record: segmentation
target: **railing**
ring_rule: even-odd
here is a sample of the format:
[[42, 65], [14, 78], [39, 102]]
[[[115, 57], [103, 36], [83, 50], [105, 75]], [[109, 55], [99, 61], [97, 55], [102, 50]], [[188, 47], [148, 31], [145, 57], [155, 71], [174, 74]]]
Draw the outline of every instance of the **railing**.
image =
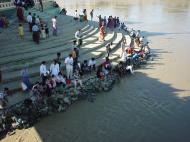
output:
[[0, 3], [0, 9], [4, 9], [14, 7], [14, 5], [13, 1], [9, 2], [6, 2]]
[[[11, 0], [11, 2], [6, 2], [0, 3], [0, 9], [3, 9], [15, 7], [14, 2], [14, 0]], [[34, 0], [34, 3], [39, 3], [39, 0]], [[44, 2], [48, 0], [42, 0]]]

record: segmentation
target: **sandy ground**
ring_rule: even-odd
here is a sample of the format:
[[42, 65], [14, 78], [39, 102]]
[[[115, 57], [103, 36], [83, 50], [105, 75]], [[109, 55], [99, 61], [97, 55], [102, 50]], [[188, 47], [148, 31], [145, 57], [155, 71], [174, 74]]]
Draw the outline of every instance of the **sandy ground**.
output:
[[190, 59], [189, 55], [190, 33], [189, 27], [190, 23], [190, 4], [188, 0], [177, 1], [177, 0], [172, 1], [150, 0], [122, 1], [118, 3], [114, 1], [107, 8], [105, 1], [101, 6], [99, 2], [82, 4], [83, 0], [74, 5], [69, 2], [63, 3], [69, 8], [73, 8], [77, 7], [82, 9], [81, 5], [85, 6], [89, 9], [98, 7], [97, 15], [102, 12], [119, 13], [123, 19], [127, 14], [127, 24], [131, 27], [139, 28], [143, 31], [149, 41], [155, 55], [154, 60], [147, 65], [136, 71], [135, 75], [122, 80], [120, 84], [115, 87], [110, 93], [101, 94], [94, 103], [84, 102], [78, 103], [73, 106], [66, 112], [45, 118], [34, 127], [26, 130], [16, 131], [15, 135], [6, 137], [2, 142], [59, 142], [63, 141], [74, 142], [89, 142], [100, 141], [104, 142], [111, 141], [119, 141], [124, 142], [128, 141], [139, 142], [148, 142], [152, 141], [161, 142], [177, 142], [181, 141], [186, 142], [190, 142], [190, 136], [188, 135], [190, 123], [189, 107], [190, 105], [190, 77], [189, 73], [190, 67], [189, 65]]

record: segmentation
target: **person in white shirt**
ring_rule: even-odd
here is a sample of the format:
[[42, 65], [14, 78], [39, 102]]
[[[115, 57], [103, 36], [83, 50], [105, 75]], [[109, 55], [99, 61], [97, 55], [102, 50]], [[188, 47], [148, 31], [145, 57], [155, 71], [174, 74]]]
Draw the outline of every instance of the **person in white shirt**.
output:
[[126, 47], [126, 40], [125, 37], [121, 43], [121, 51], [122, 49], [120, 57], [122, 58], [124, 53], [125, 53]]
[[54, 75], [55, 77], [58, 76], [58, 75], [60, 71], [59, 65], [56, 60], [53, 60], [53, 62], [50, 66], [50, 71], [51, 75]]
[[74, 19], [76, 22], [79, 18], [79, 16], [77, 10], [75, 10]]
[[75, 34], [75, 38], [78, 40], [81, 39], [82, 35], [81, 34], [81, 29], [78, 29]]
[[127, 71], [130, 71], [131, 74], [134, 74], [133, 65], [127, 65], [126, 68]]
[[69, 54], [69, 55], [65, 60], [66, 67], [67, 79], [72, 79], [73, 75], [73, 61], [72, 54]]
[[132, 27], [131, 33], [130, 31], [130, 36], [134, 38], [135, 38], [136, 34], [135, 36], [135, 31]]
[[121, 57], [121, 61], [126, 62], [127, 61], [128, 53], [127, 55], [127, 50], [125, 50]]
[[61, 73], [60, 71], [57, 77], [56, 75], [56, 81], [58, 84], [62, 84], [66, 85], [66, 80]]
[[32, 17], [30, 11], [27, 17], [27, 21], [29, 25], [29, 31], [32, 32]]
[[82, 44], [82, 36], [81, 29], [77, 30], [77, 32], [75, 33], [75, 37], [77, 41], [77, 47], [78, 45], [79, 49]]
[[52, 21], [53, 35], [56, 36], [57, 36], [57, 19], [56, 21], [57, 16], [56, 15], [53, 19], [52, 17]]
[[96, 68], [96, 63], [95, 58], [91, 58], [88, 63], [88, 68], [89, 66], [90, 70], [95, 70]]
[[48, 71], [46, 67], [46, 62], [44, 61], [43, 60], [40, 66], [40, 76], [43, 76], [41, 75], [46, 76], [48, 75]]

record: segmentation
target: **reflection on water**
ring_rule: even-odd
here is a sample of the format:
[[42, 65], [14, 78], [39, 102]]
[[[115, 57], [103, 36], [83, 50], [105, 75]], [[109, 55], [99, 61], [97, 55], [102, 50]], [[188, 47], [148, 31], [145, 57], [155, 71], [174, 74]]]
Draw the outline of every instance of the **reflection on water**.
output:
[[[77, 9], [81, 12], [83, 8], [86, 8], [89, 12], [91, 9], [95, 9], [95, 15], [97, 15], [101, 14], [107, 16], [111, 15], [115, 16], [119, 16], [123, 21], [129, 22], [130, 25], [132, 21], [137, 24], [137, 28], [139, 28], [138, 22], [142, 22], [140, 23], [142, 24], [146, 22], [145, 26], [147, 26], [147, 24], [171, 23], [171, 22], [176, 23], [177, 18], [183, 18], [183, 23], [190, 23], [190, 17], [189, 19], [190, 13], [190, 1], [188, 0], [63, 0], [56, 0], [61, 7], [63, 7], [67, 8], [70, 15], [74, 15], [74, 10]], [[179, 16], [174, 15], [174, 17], [168, 14], [170, 13], [181, 13], [181, 15]]]
[[112, 9], [117, 8], [121, 9], [124, 8], [126, 9], [126, 6], [132, 6], [136, 5], [141, 8], [141, 7], [150, 6], [160, 6], [167, 9], [167, 8], [171, 9], [175, 9], [177, 10], [182, 9], [180, 10], [185, 10], [189, 9], [190, 1], [188, 0], [56, 0], [60, 5], [66, 7], [71, 8], [69, 7], [78, 8], [84, 7], [87, 8], [102, 8], [100, 9], [105, 8], [107, 9], [114, 8]]
[[[190, 22], [190, 0], [65, 0], [64, 2], [61, 0], [57, 0], [60, 5], [68, 9], [69, 14], [73, 15], [75, 9], [81, 10], [85, 8], [89, 11], [95, 8], [95, 16], [100, 14], [108, 16], [111, 15], [120, 17], [128, 26], [143, 30], [149, 40], [151, 40], [151, 46], [160, 50], [155, 52], [159, 55], [157, 63], [151, 65], [142, 71], [147, 73], [138, 73], [133, 77], [123, 81], [120, 85], [111, 92], [100, 98], [95, 103], [91, 109], [87, 109], [89, 104], [84, 104], [74, 111], [66, 114], [65, 123], [63, 122], [69, 132], [64, 135], [67, 141], [74, 141], [76, 137], [78, 142], [88, 141], [104, 141], [141, 142], [190, 142], [190, 137], [188, 134], [190, 128], [186, 126], [190, 125], [190, 119], [189, 102], [184, 102], [176, 97], [182, 95], [187, 96], [186, 99], [189, 98], [189, 91], [185, 92], [185, 90], [189, 90], [190, 86], [188, 82], [190, 78], [189, 74], [186, 71], [190, 69], [185, 65], [190, 61], [186, 44], [189, 45], [190, 34], [189, 30]], [[176, 66], [178, 65], [187, 70], [183, 71], [183, 75], [179, 75], [179, 71], [176, 71]], [[69, 137], [70, 133], [73, 133], [78, 136], [73, 138]], [[172, 85], [167, 84], [162, 82], [170, 82]], [[183, 57], [185, 58], [175, 59], [177, 57]], [[171, 86], [174, 86], [181, 89], [176, 89]]]
[[[61, 0], [56, 0], [60, 5], [68, 10], [69, 14], [73, 15], [76, 8], [81, 11], [84, 7], [89, 11], [95, 8], [95, 16], [100, 14], [108, 16], [110, 15], [119, 16], [122, 21], [125, 21], [128, 26], [140, 29], [144, 31], [151, 43], [152, 48], [157, 48], [160, 55], [157, 58], [158, 62], [149, 66], [144, 70], [133, 77], [123, 81], [119, 89], [117, 87], [111, 92], [100, 98], [93, 106], [91, 115], [100, 121], [95, 120], [90, 116], [88, 116], [87, 110], [90, 111], [85, 104], [72, 113], [66, 113], [70, 116], [64, 120], [69, 124], [65, 124], [70, 132], [76, 134], [79, 142], [86, 141], [120, 141], [124, 142], [128, 141], [135, 142], [186, 142], [190, 142], [190, 137], [188, 134], [190, 128], [186, 126], [190, 124], [190, 119], [189, 102], [184, 102], [175, 96], [185, 96], [189, 98], [189, 91], [190, 85], [189, 86], [190, 77], [187, 71], [190, 68], [186, 66], [190, 61], [188, 49], [190, 35], [189, 25], [190, 27], [190, 0], [65, 0], [64, 2]], [[176, 66], [180, 66], [184, 68], [181, 74], [176, 70]], [[75, 119], [75, 113], [80, 116]], [[70, 138], [69, 133], [64, 135]], [[85, 121], [83, 124], [83, 117], [85, 117]], [[76, 124], [70, 125], [73, 121]], [[79, 131], [72, 130], [74, 129], [79, 129]], [[88, 135], [84, 135], [86, 131]], [[167, 84], [162, 82], [169, 82]]]
[[[49, 117], [34, 127], [44, 142], [58, 142], [62, 141], [67, 142], [190, 142], [190, 112], [189, 91], [190, 85], [189, 66], [189, 50], [188, 48], [190, 36], [189, 32], [190, 20], [190, 0], [63, 0], [56, 0], [59, 4], [67, 9], [69, 14], [73, 15], [75, 9], [81, 10], [85, 8], [89, 11], [93, 8], [96, 14], [119, 16], [123, 20], [131, 27], [142, 29], [151, 42], [151, 46], [157, 54], [156, 61], [133, 75], [122, 80], [112, 91], [98, 96], [94, 104], [86, 101], [74, 105], [65, 113]], [[177, 96], [184, 95], [187, 100], [185, 101]], [[183, 68], [180, 71], [177, 67]]]

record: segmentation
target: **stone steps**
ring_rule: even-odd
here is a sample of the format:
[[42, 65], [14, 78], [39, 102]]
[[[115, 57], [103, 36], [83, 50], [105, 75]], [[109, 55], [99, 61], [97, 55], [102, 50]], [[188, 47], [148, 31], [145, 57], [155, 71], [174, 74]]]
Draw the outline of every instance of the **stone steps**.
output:
[[[13, 64], [23, 63], [22, 61], [27, 62], [29, 60], [39, 56], [47, 55], [48, 50], [49, 51], [53, 51], [48, 53], [48, 54], [52, 54], [54, 53], [56, 54], [62, 47], [67, 46], [67, 45], [62, 46], [64, 45], [63, 44], [60, 46], [61, 45], [57, 46], [57, 48], [52, 48], [45, 50], [40, 51], [42, 52], [39, 52], [35, 53], [37, 52], [31, 53], [30, 52], [28, 53], [22, 55], [24, 56], [20, 57], [20, 55], [14, 56], [11, 57], [11, 55], [8, 59], [7, 57], [1, 60], [0, 61], [0, 65], [9, 65], [15, 63]], [[56, 47], [55, 46], [51, 44], [52, 45], [48, 45], [48, 46], [52, 46]], [[60, 49], [57, 49], [58, 47]], [[67, 47], [66, 49], [68, 49]], [[63, 51], [65, 51], [64, 49]]]
[[[32, 41], [32, 33], [28, 32], [28, 35], [25, 36], [25, 40], [21, 40], [19, 36], [18, 35], [18, 30], [17, 32], [18, 27], [16, 28], [14, 34], [13, 32], [7, 33], [5, 34], [9, 34], [9, 37], [4, 37], [6, 36], [1, 37], [2, 42], [0, 44], [1, 46], [5, 46], [7, 45], [7, 41], [13, 41], [7, 46], [9, 47], [13, 45], [14, 43], [19, 41], [20, 44], [17, 46], [27, 45], [27, 41], [30, 40], [28, 41]], [[69, 33], [67, 32], [70, 31], [70, 30], [74, 32], [75, 31], [82, 26], [86, 25], [84, 23], [80, 23], [78, 24], [74, 22], [69, 21], [67, 24], [62, 23], [62, 25], [58, 27], [58, 36], [64, 36], [65, 33]], [[56, 37], [52, 38], [52, 28], [50, 27], [49, 29], [50, 39], [54, 39]], [[28, 29], [28, 27], [25, 28]], [[29, 43], [30, 45], [32, 44], [30, 43]], [[45, 41], [40, 41], [43, 42]], [[64, 28], [61, 28], [62, 27]], [[71, 28], [68, 28], [69, 27]]]
[[[4, 67], [2, 70], [2, 73], [7, 72], [11, 72], [15, 71], [20, 70], [25, 66], [24, 64], [18, 65], [20, 64], [15, 64], [9, 67], [5, 67], [7, 68]], [[52, 49], [52, 50], [54, 54], [55, 56], [57, 52], [63, 53], [62, 52], [70, 51], [72, 46], [72, 45], [68, 43], [67, 45], [60, 47], [55, 48], [57, 49]], [[97, 36], [96, 38], [88, 38], [85, 40], [84, 41], [83, 47], [84, 46], [90, 44], [98, 40]], [[26, 62], [27, 62], [29, 66], [32, 66], [39, 65], [39, 62], [40, 61], [36, 62], [34, 60], [31, 62], [27, 60], [23, 61]], [[46, 56], [51, 54], [53, 53], [49, 53], [51, 52], [46, 50], [44, 51], [48, 53], [46, 54], [44, 55]], [[37, 56], [36, 58], [38, 57], [35, 52], [35, 56]], [[40, 55], [42, 58], [41, 54]], [[30, 57], [33, 58], [35, 57]]]
[[[19, 50], [25, 49], [27, 48], [31, 48], [31, 46], [35, 46], [34, 45], [38, 47], [39, 46], [43, 44], [45, 44], [42, 46], [45, 46], [49, 44], [50, 43], [55, 43], [59, 42], [60, 43], [63, 39], [68, 37], [73, 38], [74, 38], [75, 29], [74, 31], [74, 29], [72, 30], [66, 34], [61, 34], [56, 37], [52, 36], [51, 35], [48, 39], [42, 40], [41, 40], [39, 45], [36, 45], [32, 40], [32, 38], [29, 39], [31, 40], [22, 42], [16, 44], [16, 45], [13, 46], [13, 44], [11, 44], [8, 46], [9, 45], [5, 46], [4, 45], [4, 50], [6, 51], [10, 50], [13, 51], [13, 49], [18, 51]], [[82, 31], [83, 33], [83, 34], [95, 32], [99, 32], [93, 28], [95, 27], [90, 26], [86, 28]], [[80, 28], [85, 25], [81, 25], [81, 26], [78, 27]]]
[[[102, 48], [100, 48], [91, 52], [88, 54], [82, 57], [81, 60], [82, 61], [85, 59], [89, 59], [93, 57], [97, 59], [96, 60], [97, 65], [100, 65], [104, 60], [105, 62], [105, 58], [107, 55], [106, 48], [105, 46]], [[123, 34], [119, 32], [116, 32], [115, 37], [112, 41], [111, 51], [110, 56], [112, 55], [114, 51], [118, 49], [121, 42], [123, 38]]]
[[[120, 43], [123, 37], [121, 33], [116, 33], [112, 39], [104, 43], [104, 46], [101, 46], [101, 48], [99, 48], [95, 51], [89, 52], [81, 57], [80, 58], [79, 60], [82, 62], [85, 59], [89, 59], [93, 57], [96, 58], [97, 62], [97, 64], [99, 64], [103, 62], [106, 52], [105, 44], [106, 44], [111, 41], [113, 42], [113, 46], [112, 44], [111, 48], [113, 51], [118, 48], [118, 46]], [[12, 86], [11, 89], [15, 91], [17, 91], [21, 89], [21, 84], [20, 80], [16, 80], [11, 82], [5, 83], [4, 82], [3, 86]], [[34, 76], [35, 77], [30, 77], [30, 81], [34, 83], [35, 83], [35, 82], [40, 80], [39, 72], [38, 70], [38, 75]], [[113, 52], [112, 54], [111, 52], [110, 57], [112, 57]], [[38, 69], [39, 71], [39, 67], [38, 65]], [[97, 51], [99, 52], [96, 52]]]
[[[123, 38], [123, 34], [119, 32], [120, 33], [117, 33], [118, 38], [116, 39], [118, 40], [113, 41], [113, 45], [111, 47], [111, 51], [109, 57], [110, 60], [113, 61], [118, 62], [119, 60], [117, 59], [120, 59], [121, 51], [120, 44]], [[104, 60], [105, 62], [105, 57], [107, 56], [102, 56], [97, 60], [97, 64], [101, 64]]]
[[[50, 14], [46, 12], [42, 12], [44, 13], [34, 10], [36, 9], [30, 9], [27, 11], [25, 11], [25, 18], [28, 14], [28, 12], [37, 13], [35, 14], [40, 16], [40, 19], [41, 17], [44, 21], [44, 18], [46, 22], [47, 18], [49, 22], [51, 22], [51, 18], [58, 14], [55, 10], [55, 13], [53, 14], [54, 13]], [[15, 22], [11, 24], [11, 25], [8, 29], [4, 29], [4, 33], [14, 31], [16, 27], [17, 29], [18, 27], [18, 22], [17, 17], [16, 19], [15, 17]], [[14, 16], [16, 17], [16, 15]]]
[[[13, 47], [9, 49], [0, 50], [4, 52], [2, 53], [0, 53], [0, 59], [4, 57], [8, 57], [5, 59], [8, 59], [10, 55], [11, 59], [13, 55], [14, 56], [15, 56], [25, 53], [29, 53], [37, 51], [41, 51], [42, 49], [42, 51], [47, 49], [50, 48], [50, 45], [54, 45], [54, 46], [58, 44], [58, 43], [63, 45], [73, 38], [75, 37], [70, 33], [70, 34], [66, 35], [66, 36], [63, 40], [61, 36], [60, 37], [58, 36], [54, 38], [54, 41], [49, 40], [49, 38], [44, 40], [47, 40], [47, 42], [39, 44], [38, 46], [31, 48], [31, 44], [27, 46], [21, 46], [17, 48]], [[86, 31], [82, 31], [85, 36], [87, 36], [87, 35]], [[94, 29], [94, 27], [91, 27], [91, 29]]]
[[[44, 43], [53, 42], [57, 39], [58, 39], [57, 37], [64, 36], [62, 37], [63, 39], [65, 35], [66, 37], [69, 36], [73, 36], [74, 38], [74, 34], [78, 28], [82, 28], [80, 27], [85, 25], [81, 24], [81, 25], [79, 24], [77, 25], [76, 26], [76, 27], [69, 30], [66, 30], [61, 33], [56, 37], [54, 36], [53, 35], [52, 37], [50, 32], [50, 36], [48, 40], [41, 40], [40, 43]], [[12, 43], [8, 44], [10, 45], [5, 45], [7, 49], [8, 48], [11, 47], [17, 49], [19, 48], [30, 47], [32, 42], [35, 46], [36, 45], [32, 40], [32, 34], [31, 37], [29, 41], [23, 41], [23, 39], [21, 43], [20, 41], [15, 47], [13, 46], [15, 43], [16, 42]], [[92, 27], [86, 27], [89, 29], [85, 29], [84, 33], [95, 32], [99, 32], [95, 30], [96, 31], [92, 31], [95, 29]], [[67, 29], [69, 28], [68, 26]]]
[[[3, 71], [8, 71], [13, 69], [17, 69], [18, 65], [15, 66], [15, 63], [8, 63], [10, 64], [5, 64], [5, 66], [2, 66], [2, 71], [5, 72]], [[92, 40], [87, 40], [85, 41], [91, 42], [96, 41], [94, 40], [98, 40], [94, 38], [95, 36], [97, 39], [96, 35], [98, 34], [96, 34], [89, 38], [88, 37], [92, 35], [90, 34], [88, 35], [87, 33], [86, 37], [83, 38], [86, 39], [87, 38]], [[56, 45], [58, 46], [48, 47], [51, 48], [56, 48], [62, 45]], [[24, 64], [22, 62], [20, 68], [23, 67]], [[93, 38], [93, 41], [92, 39]], [[84, 44], [85, 44], [85, 43], [84, 42]], [[5, 59], [6, 59], [6, 58], [5, 57]]]
[[[66, 16], [60, 15], [57, 13], [61, 10], [53, 10], [55, 11], [51, 13], [50, 13], [46, 11], [42, 12], [39, 11], [34, 8], [32, 9], [27, 10], [29, 11], [25, 11], [25, 18], [28, 14], [28, 12], [35, 13], [37, 14], [35, 15], [39, 15], [41, 19], [42, 18], [44, 21], [48, 22], [48, 25], [51, 25], [51, 21], [52, 17], [56, 16], [54, 15], [58, 16], [58, 26], [60, 26], [63, 24], [59, 23], [59, 19], [65, 17], [63, 18], [67, 18], [68, 19], [69, 17], [69, 22], [67, 19], [66, 24], [70, 24], [70, 20], [74, 19], [70, 16]], [[11, 25], [8, 29], [9, 30], [5, 29], [4, 32], [4, 33], [8, 33], [7, 32], [11, 33], [13, 30], [15, 33], [15, 29], [18, 29], [18, 22], [16, 19], [17, 22], [15, 22], [12, 24]], [[28, 24], [26, 22], [25, 26], [26, 24], [27, 26], [25, 29], [29, 29], [28, 28]], [[65, 21], [61, 19], [62, 22], [66, 22]], [[56, 9], [52, 7], [51, 9], [53, 9], [51, 10]], [[50, 29], [51, 31], [51, 28]], [[17, 31], [16, 32], [17, 34]]]
[[[3, 41], [1, 44], [2, 45], [6, 44], [7, 40], [10, 40], [18, 42], [19, 39], [21, 43], [24, 41], [29, 40], [27, 39], [31, 40], [32, 38], [32, 34], [33, 33], [29, 32], [28, 24], [24, 26], [24, 39], [26, 40], [21, 40], [18, 34], [18, 26], [16, 27], [14, 31], [10, 31], [10, 32], [6, 34], [10, 34], [8, 38], [6, 37], [0, 37]], [[68, 23], [61, 23], [63, 24], [57, 27], [59, 28], [58, 35], [61, 31], [62, 34], [62, 32], [66, 32], [69, 30], [64, 28], [64, 27], [66, 27], [70, 26], [72, 29], [72, 27], [74, 28], [75, 26], [79, 26], [81, 25], [76, 25], [76, 23], [74, 22], [69, 21]], [[52, 29], [50, 26], [49, 31], [50, 35], [52, 35]], [[61, 28], [62, 26], [63, 28]]]
[[[81, 47], [80, 51], [80, 55], [83, 56], [86, 54], [90, 53], [90, 51], [93, 51], [103, 47], [114, 38], [115, 34], [115, 32], [111, 33], [106, 36], [106, 42], [102, 43], [101, 43], [98, 41], [95, 42], [82, 47]], [[53, 54], [49, 55], [41, 57], [37, 57], [31, 61], [35, 64], [35, 66], [31, 66], [30, 64], [29, 68], [30, 72], [30, 77], [32, 77], [38, 75], [39, 75], [39, 67], [42, 61], [48, 61], [46, 62], [50, 64], [51, 62], [56, 56], [55, 55], [57, 54]], [[14, 80], [19, 80], [20, 78], [20, 70], [17, 71], [11, 72], [12, 73], [8, 72], [3, 73], [3, 81], [4, 83], [13, 81]], [[64, 58], [68, 56], [68, 55], [71, 51], [71, 50], [67, 52], [64, 51], [60, 53], [62, 53], [62, 64], [63, 66]], [[31, 62], [29, 61], [25, 61], [28, 63]]]
[[[41, 38], [40, 43], [38, 46], [37, 44], [33, 42], [32, 38], [32, 34], [29, 39], [27, 39], [21, 40], [20, 38], [16, 41], [6, 41], [10, 43], [10, 44], [6, 46], [7, 45], [1, 45], [1, 51], [6, 52], [12, 51], [11, 52], [14, 50], [18, 52], [19, 51], [24, 50], [28, 48], [31, 49], [31, 46], [36, 47], [40, 48], [38, 47], [42, 45], [44, 45], [45, 46], [49, 44], [49, 43], [54, 44], [59, 43], [65, 40], [66, 39], [70, 38], [70, 39], [74, 38], [75, 29], [74, 31], [74, 29], [70, 31], [65, 32], [67, 33], [63, 35], [59, 35], [56, 37], [50, 36], [50, 37], [46, 39], [42, 39]], [[93, 27], [89, 27], [84, 30], [84, 34], [86, 34], [87, 31], [93, 31], [94, 29]], [[76, 27], [80, 28], [84, 26], [83, 25], [79, 25]]]
[[[106, 55], [106, 49], [105, 45], [108, 43], [113, 42], [111, 49], [110, 59], [116, 59], [120, 53], [118, 47], [123, 37], [122, 33], [115, 31], [114, 32], [108, 31], [104, 42], [98, 41], [99, 33], [98, 24], [95, 22], [91, 22], [91, 21], [87, 23], [75, 22], [71, 16], [66, 16], [58, 15], [58, 30], [59, 32], [57, 37], [51, 36], [51, 19], [57, 12], [52, 7], [52, 11], [50, 10], [42, 13], [33, 9], [29, 11], [34, 12], [48, 22], [50, 33], [50, 38], [43, 40], [41, 40], [39, 45], [36, 45], [32, 40], [32, 34], [28, 31], [25, 32], [26, 40], [23, 41], [19, 40], [19, 37], [14, 35], [17, 33], [18, 23], [13, 24], [11, 28], [7, 30], [0, 35], [0, 47], [1, 51], [0, 56], [0, 64], [2, 72], [3, 79], [3, 83], [0, 84], [0, 91], [5, 87], [9, 87], [11, 91], [21, 91], [21, 78], [20, 71], [27, 63], [29, 70], [30, 81], [33, 83], [40, 80], [39, 72], [39, 68], [42, 61], [46, 61], [48, 70], [53, 59], [56, 58], [56, 53], [59, 52], [61, 53], [61, 68], [65, 68], [64, 62], [64, 58], [67, 57], [71, 50], [72, 45], [71, 44], [74, 38], [74, 34], [78, 28], [81, 28], [83, 33], [83, 45], [80, 50], [80, 54], [79, 61], [88, 60], [93, 57], [96, 58], [97, 64], [102, 63]], [[25, 97], [18, 95], [22, 92], [18, 92], [17, 100], [21, 100]], [[23, 25], [28, 30], [28, 25], [27, 23]], [[6, 35], [9, 35], [3, 38], [1, 38]], [[118, 52], [116, 55], [116, 51]], [[59, 28], [64, 27], [61, 29]]]
[[[42, 43], [37, 47], [39, 48], [31, 48], [29, 45], [28, 47], [26, 46], [22, 47], [24, 46], [15, 47], [17, 44], [13, 47], [6, 49], [8, 48], [3, 48], [1, 49], [0, 58], [4, 57], [13, 56], [18, 54], [22, 54], [25, 53], [38, 51], [48, 49], [48, 47], [43, 45], [47, 42], [49, 45], [49, 42], [53, 43], [55, 42], [53, 41], [58, 41], [58, 42], [60, 41], [65, 41], [65, 38], [60, 40], [60, 38], [57, 37], [52, 39], [54, 39], [52, 42], [52, 40], [49, 41], [49, 38], [44, 40], [46, 40], [46, 42], [42, 44]], [[82, 29], [82, 33], [85, 34], [86, 34], [86, 31], [92, 26], [88, 25], [86, 26]]]

